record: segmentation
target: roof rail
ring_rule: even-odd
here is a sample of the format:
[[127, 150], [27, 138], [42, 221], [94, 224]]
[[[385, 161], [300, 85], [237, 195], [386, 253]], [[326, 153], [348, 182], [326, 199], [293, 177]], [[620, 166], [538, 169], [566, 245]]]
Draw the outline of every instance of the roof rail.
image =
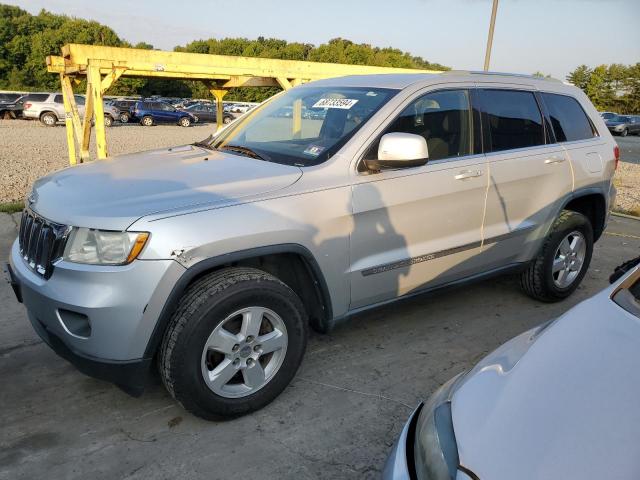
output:
[[563, 83], [562, 80], [557, 79], [552, 77], [543, 77], [529, 74], [525, 74], [508, 72], [484, 71], [460, 70], [450, 70], [440, 73], [443, 74], [463, 74], [482, 75], [505, 76], [524, 78], [528, 78], [540, 80], [544, 80]]

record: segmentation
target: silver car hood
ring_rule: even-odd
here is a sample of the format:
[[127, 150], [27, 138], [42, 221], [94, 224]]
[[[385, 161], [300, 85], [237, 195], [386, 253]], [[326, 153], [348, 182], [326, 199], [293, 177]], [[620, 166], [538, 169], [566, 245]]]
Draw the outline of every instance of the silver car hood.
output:
[[116, 230], [124, 230], [136, 220], [149, 214], [179, 213], [195, 207], [219, 207], [259, 198], [263, 195], [280, 190], [296, 182], [302, 175], [301, 168], [262, 161], [238, 155], [188, 145], [119, 156], [67, 168], [44, 177], [35, 182], [29, 201], [30, 207], [44, 217], [61, 224]]
[[455, 393], [452, 400], [452, 414], [461, 465], [471, 470], [481, 479], [627, 479], [640, 478], [640, 320], [620, 308], [607, 297], [612, 289], [608, 289], [575, 307], [532, 340], [530, 332], [517, 337], [480, 362]]

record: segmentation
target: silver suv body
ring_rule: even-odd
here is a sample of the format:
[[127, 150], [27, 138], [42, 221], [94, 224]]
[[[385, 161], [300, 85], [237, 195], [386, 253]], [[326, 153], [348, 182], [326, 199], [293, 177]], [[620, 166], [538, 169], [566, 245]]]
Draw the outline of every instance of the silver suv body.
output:
[[251, 412], [276, 397], [293, 376], [304, 352], [307, 324], [323, 332], [351, 314], [409, 296], [504, 272], [520, 272], [522, 286], [529, 295], [547, 302], [564, 298], [578, 286], [588, 267], [594, 241], [603, 233], [615, 191], [611, 181], [617, 162], [617, 147], [599, 114], [580, 90], [559, 82], [518, 76], [451, 73], [438, 75], [353, 76], [309, 83], [278, 95], [215, 136], [197, 144], [150, 151], [82, 165], [46, 176], [35, 183], [11, 257], [10, 276], [36, 330], [53, 348], [84, 371], [112, 381], [136, 394], [142, 390], [148, 369], [155, 358], [168, 390], [189, 410], [203, 417]]
[[[23, 98], [24, 103], [23, 116], [30, 119], [37, 119], [47, 126], [53, 126], [65, 120], [65, 113], [62, 93], [30, 93]], [[120, 119], [120, 113], [118, 109], [109, 103], [104, 103], [103, 106], [106, 126], [111, 126], [113, 122]], [[84, 117], [85, 103], [85, 97], [81, 95], [74, 95], [80, 118]]]

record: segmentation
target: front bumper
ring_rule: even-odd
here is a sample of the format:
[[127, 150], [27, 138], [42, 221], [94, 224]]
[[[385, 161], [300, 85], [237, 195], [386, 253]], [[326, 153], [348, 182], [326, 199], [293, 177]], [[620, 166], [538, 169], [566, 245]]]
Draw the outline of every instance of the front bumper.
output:
[[57, 353], [88, 375], [115, 383], [130, 393], [142, 393], [152, 358], [146, 358], [144, 353], [170, 288], [185, 269], [173, 260], [135, 261], [128, 265], [116, 267], [102, 267], [76, 264], [62, 261], [57, 264], [51, 278], [46, 280], [30, 270], [20, 255], [17, 240], [12, 247], [8, 270], [10, 281], [18, 299], [24, 303], [30, 320], [38, 335]]

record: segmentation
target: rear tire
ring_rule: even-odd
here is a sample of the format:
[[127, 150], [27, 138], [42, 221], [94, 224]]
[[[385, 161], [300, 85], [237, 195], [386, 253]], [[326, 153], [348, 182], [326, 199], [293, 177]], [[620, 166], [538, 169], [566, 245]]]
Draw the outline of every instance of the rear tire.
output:
[[130, 118], [129, 114], [125, 113], [120, 113], [119, 117], [119, 121], [124, 124], [124, 123], [128, 123]]
[[227, 117], [223, 117], [223, 124], [227, 124], [231, 123], [232, 119], [230, 117], [226, 116]]
[[626, 137], [628, 134], [628, 129], [624, 129], [621, 133], [622, 138], [623, 137]]
[[109, 115], [105, 115], [104, 118], [104, 125], [107, 127], [111, 127], [113, 124], [113, 118]]
[[40, 120], [45, 126], [49, 126], [52, 127], [56, 126], [58, 119], [56, 115], [54, 113], [50, 112], [46, 112], [40, 116]]
[[141, 125], [145, 126], [149, 126], [149, 127], [154, 125], [154, 122], [153, 117], [149, 116], [144, 116], [141, 121]]
[[[205, 276], [193, 284], [183, 296], [165, 332], [158, 358], [160, 375], [169, 393], [187, 410], [199, 417], [206, 419], [241, 415], [261, 408], [276, 398], [286, 387], [294, 376], [300, 364], [306, 347], [308, 323], [304, 308], [299, 298], [289, 287], [268, 273], [252, 268], [226, 268]], [[255, 372], [259, 372], [262, 383], [254, 381]], [[259, 318], [251, 330], [251, 318]], [[269, 342], [278, 339], [279, 346]]]
[[572, 211], [564, 210], [554, 223], [547, 237], [539, 254], [521, 275], [521, 285], [526, 294], [535, 299], [546, 302], [553, 302], [561, 300], [569, 296], [580, 284], [589, 266], [593, 249], [593, 231], [591, 223], [584, 215]]

